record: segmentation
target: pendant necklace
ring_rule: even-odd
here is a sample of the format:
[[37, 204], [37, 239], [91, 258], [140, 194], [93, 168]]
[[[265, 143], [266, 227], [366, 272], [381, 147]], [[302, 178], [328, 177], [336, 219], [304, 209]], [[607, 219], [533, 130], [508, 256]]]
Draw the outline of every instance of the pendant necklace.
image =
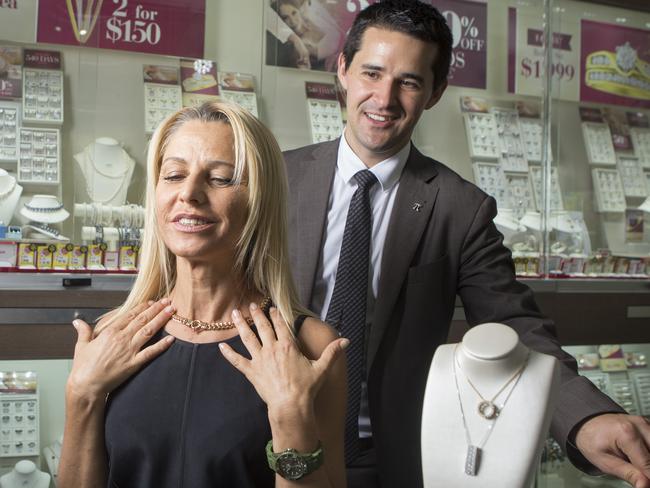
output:
[[[83, 153], [85, 153], [86, 169], [84, 176], [88, 195], [93, 202], [105, 204], [110, 203], [122, 190], [127, 179], [127, 175], [131, 169], [128, 160], [124, 157], [124, 153], [123, 151], [120, 158], [126, 167], [123, 172], [114, 175], [108, 174], [100, 169], [101, 162], [98, 164], [94, 158], [90, 146], [87, 146]], [[108, 198], [100, 200], [95, 193], [95, 173], [112, 180], [121, 180], [115, 191]], [[90, 175], [93, 175], [91, 181]]]
[[[461, 368], [457, 353], [459, 344], [456, 344], [453, 354], [452, 364], [455, 384], [463, 426], [465, 431], [467, 446], [467, 451], [465, 465], [465, 473], [470, 476], [476, 476], [478, 472], [483, 448], [487, 442], [491, 434], [499, 414], [503, 409], [519, 381], [527, 364], [530, 355], [529, 351], [522, 365], [508, 381], [499, 390], [489, 401], [485, 400]], [[476, 445], [472, 443], [468, 425], [466, 419], [459, 387], [458, 381], [457, 368], [463, 373], [468, 383], [481, 399], [478, 410], [480, 416], [490, 421], [484, 435], [480, 442]], [[499, 408], [494, 402], [496, 399], [512, 382], [512, 386]]]

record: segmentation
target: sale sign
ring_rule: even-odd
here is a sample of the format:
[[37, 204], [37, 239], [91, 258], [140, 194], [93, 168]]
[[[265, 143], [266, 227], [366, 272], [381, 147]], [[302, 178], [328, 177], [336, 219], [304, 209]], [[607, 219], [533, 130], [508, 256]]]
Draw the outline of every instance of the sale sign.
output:
[[473, 1], [451, 0], [438, 0], [433, 2], [445, 18], [452, 32], [453, 39], [452, 50], [452, 57], [448, 81], [450, 85], [483, 89], [486, 87], [487, 47], [487, 4]]
[[205, 0], [179, 0], [172, 2], [157, 0], [113, 0], [107, 1], [81, 0], [40, 0], [38, 10], [37, 33], [37, 42], [62, 44], [200, 58], [203, 57], [205, 10]]
[[[543, 92], [542, 81], [545, 69], [544, 54], [545, 41], [541, 23], [539, 8], [533, 9], [516, 8], [510, 7], [508, 14], [508, 91], [522, 95], [541, 96]], [[552, 97], [566, 100], [577, 101], [579, 94], [579, 35], [577, 23], [573, 28], [568, 24], [563, 26], [563, 32], [553, 32], [552, 37], [552, 60], [551, 64], [552, 88]]]
[[581, 65], [582, 81], [580, 89], [580, 100], [584, 101], [650, 108], [650, 38], [647, 30], [639, 29], [604, 23], [582, 20], [582, 42]]

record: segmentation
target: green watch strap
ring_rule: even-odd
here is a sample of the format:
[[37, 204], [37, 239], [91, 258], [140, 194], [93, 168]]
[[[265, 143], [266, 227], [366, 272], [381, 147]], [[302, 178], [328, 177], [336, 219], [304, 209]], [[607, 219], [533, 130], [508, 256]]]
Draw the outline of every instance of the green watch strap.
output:
[[266, 452], [268, 464], [271, 469], [282, 477], [289, 480], [297, 480], [311, 473], [317, 469], [323, 464], [324, 456], [322, 445], [320, 441], [316, 450], [309, 453], [301, 453], [294, 449], [287, 449], [276, 454], [273, 450], [272, 439], [266, 444]]

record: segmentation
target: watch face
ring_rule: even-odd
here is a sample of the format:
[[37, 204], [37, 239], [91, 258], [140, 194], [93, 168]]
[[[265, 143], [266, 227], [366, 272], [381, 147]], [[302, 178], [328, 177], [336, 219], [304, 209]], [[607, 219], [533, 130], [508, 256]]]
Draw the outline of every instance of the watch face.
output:
[[307, 462], [294, 452], [284, 452], [278, 458], [276, 464], [276, 468], [279, 475], [288, 480], [296, 480], [304, 476], [307, 470]]

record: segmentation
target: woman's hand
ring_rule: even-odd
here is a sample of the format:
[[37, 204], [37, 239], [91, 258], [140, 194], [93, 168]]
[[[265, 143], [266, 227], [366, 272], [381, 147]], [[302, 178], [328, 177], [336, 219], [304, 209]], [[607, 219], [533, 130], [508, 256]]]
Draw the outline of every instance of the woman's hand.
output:
[[269, 413], [282, 412], [289, 415], [298, 409], [305, 408], [311, 409], [313, 401], [330, 369], [338, 356], [349, 343], [348, 339], [340, 338], [333, 341], [324, 349], [320, 357], [314, 361], [307, 359], [300, 350], [277, 309], [272, 306], [270, 313], [272, 325], [268, 320], [261, 309], [252, 303], [250, 310], [259, 335], [259, 339], [237, 309], [233, 313], [233, 318], [241, 339], [251, 356], [250, 360], [237, 353], [226, 343], [220, 343], [221, 352], [232, 365], [245, 375], [269, 408]]
[[174, 310], [167, 298], [160, 301], [140, 304], [127, 314], [113, 318], [107, 326], [101, 329], [101, 333], [94, 337], [92, 328], [82, 320], [72, 321], [79, 336], [75, 347], [72, 370], [68, 379], [67, 388], [73, 394], [90, 399], [102, 399], [145, 364], [167, 349], [173, 341], [173, 336], [167, 336], [154, 344], [142, 349], [155, 333], [169, 321]]

